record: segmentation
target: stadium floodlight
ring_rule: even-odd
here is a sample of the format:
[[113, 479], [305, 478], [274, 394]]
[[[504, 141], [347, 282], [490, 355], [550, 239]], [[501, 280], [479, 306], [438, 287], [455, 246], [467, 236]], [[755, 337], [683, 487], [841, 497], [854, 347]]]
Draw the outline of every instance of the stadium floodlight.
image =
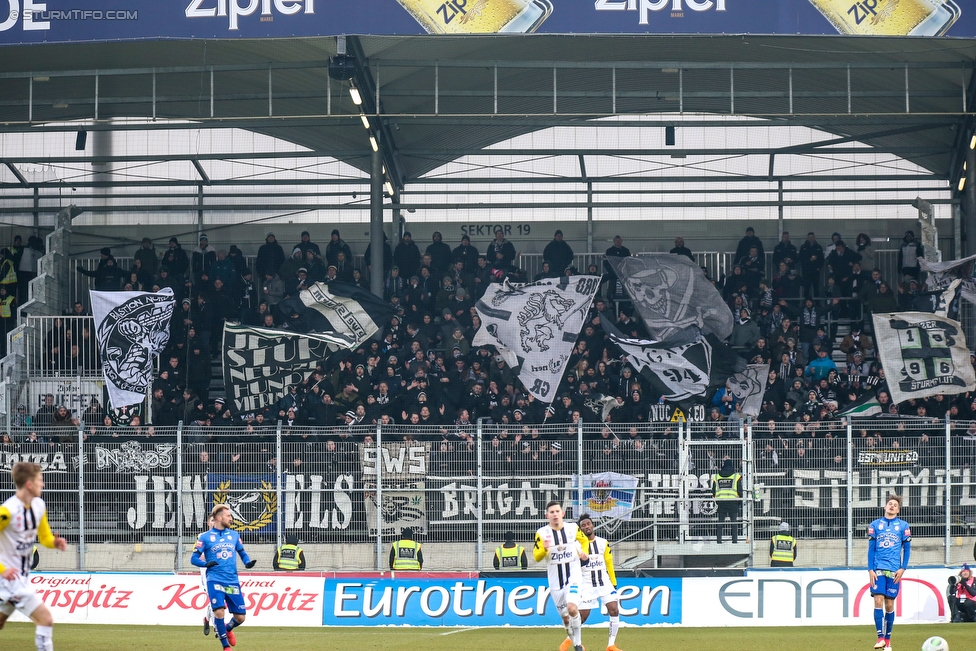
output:
[[364, 127], [368, 130], [371, 128], [370, 125], [369, 121], [365, 114], [361, 112], [360, 116]]
[[362, 106], [362, 97], [359, 90], [354, 85], [350, 85], [349, 91], [353, 102], [356, 106]]
[[975, 132], [972, 136], [970, 144], [970, 148], [972, 149], [976, 149], [976, 134]]
[[384, 185], [385, 188], [387, 193], [390, 197], [394, 197], [394, 189], [390, 181], [386, 181]]
[[370, 144], [374, 152], [378, 152], [379, 149], [377, 140], [376, 139], [373, 135], [370, 135], [369, 138]]
[[966, 182], [966, 176], [964, 175], [960, 177], [958, 185], [958, 191], [961, 192], [964, 190]]

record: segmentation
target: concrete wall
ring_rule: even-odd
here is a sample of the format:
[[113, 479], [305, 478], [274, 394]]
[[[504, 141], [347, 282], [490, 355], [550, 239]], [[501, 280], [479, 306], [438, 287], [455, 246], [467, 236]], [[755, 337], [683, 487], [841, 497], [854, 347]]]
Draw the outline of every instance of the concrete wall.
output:
[[[107, 543], [88, 545], [85, 569], [105, 571], [166, 571], [175, 569], [175, 544], [160, 544]], [[376, 551], [373, 544], [357, 543], [353, 544], [303, 544], [309, 570], [322, 571], [374, 570]], [[438, 571], [472, 571], [477, 569], [473, 543], [424, 543], [425, 570]], [[799, 553], [796, 565], [800, 567], [840, 567], [845, 565], [847, 543], [843, 540], [802, 540], [798, 542]], [[913, 541], [911, 561], [913, 566], [943, 565], [945, 561], [945, 547], [942, 538], [917, 538]], [[78, 568], [78, 548], [72, 545], [66, 553], [41, 548], [40, 570], [73, 570]], [[950, 542], [950, 565], [973, 561], [973, 540], [968, 538], [953, 538]], [[618, 564], [650, 550], [653, 545], [648, 542], [622, 542], [614, 545], [614, 556]], [[247, 544], [246, 548], [251, 557], [257, 560], [256, 569], [270, 570], [275, 547], [270, 544]], [[753, 567], [768, 567], [768, 539], [755, 541]], [[865, 566], [867, 557], [867, 544], [865, 539], [855, 539], [853, 557], [855, 567]], [[494, 549], [498, 542], [487, 542], [482, 567], [491, 570]], [[189, 538], [184, 548], [184, 570], [193, 570], [188, 560], [193, 541]], [[705, 542], [702, 551], [721, 555], [723, 547]], [[384, 564], [390, 549], [386, 545], [383, 550]]]
[[[622, 235], [625, 244], [634, 252], [668, 251], [677, 235], [684, 237], [686, 245], [694, 251], [734, 251], [747, 226], [752, 225], [770, 252], [778, 241], [778, 224], [774, 221], [594, 221], [593, 250], [602, 253], [610, 246], [615, 235]], [[278, 241], [287, 251], [300, 241], [300, 232], [308, 229], [313, 240], [324, 248], [335, 226], [357, 255], [363, 254], [368, 243], [368, 224], [279, 224], [212, 225], [203, 229], [217, 250], [236, 244], [248, 255], [254, 255], [269, 231], [274, 232]], [[192, 250], [198, 242], [197, 229], [192, 226], [162, 226], [147, 224], [123, 228], [113, 227], [75, 226], [73, 234], [75, 256], [96, 257], [99, 249], [109, 245], [118, 256], [132, 255], [143, 237], [152, 237], [159, 252], [164, 251], [170, 237], [177, 236], [185, 249]], [[912, 229], [919, 238], [920, 230], [917, 220], [891, 219], [854, 222], [846, 220], [784, 220], [784, 226], [798, 247], [809, 230], [814, 230], [823, 246], [829, 243], [831, 234], [837, 231], [851, 244], [859, 232], [865, 232], [875, 240], [875, 249], [895, 249], [906, 230]], [[556, 229], [560, 229], [576, 253], [587, 253], [587, 222], [532, 221], [500, 223], [507, 230], [509, 238], [520, 253], [541, 253]], [[474, 246], [483, 252], [493, 237], [494, 222], [458, 223], [410, 223], [409, 218], [405, 226], [422, 250], [429, 244], [433, 231], [440, 231], [445, 241], [453, 247], [459, 245], [462, 235], [469, 234]], [[952, 220], [939, 220], [937, 224], [942, 250], [951, 257]], [[389, 235], [393, 230], [388, 222], [386, 229]]]

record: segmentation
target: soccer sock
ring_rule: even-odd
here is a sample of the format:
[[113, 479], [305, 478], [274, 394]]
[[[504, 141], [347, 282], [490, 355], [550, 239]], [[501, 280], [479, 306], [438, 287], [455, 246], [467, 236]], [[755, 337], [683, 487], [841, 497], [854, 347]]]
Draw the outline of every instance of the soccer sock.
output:
[[53, 651], [53, 626], [36, 626], [36, 631], [35, 640], [37, 651]]
[[239, 622], [236, 618], [232, 618], [229, 622], [226, 623], [225, 627], [228, 632], [234, 629], [242, 624], [244, 622]]
[[225, 623], [223, 619], [218, 617], [215, 620], [214, 624], [218, 634], [218, 638], [223, 648], [227, 648], [230, 646], [227, 637], [227, 631]]
[[885, 624], [885, 633], [884, 635], [885, 639], [890, 639], [893, 626], [895, 618], [895, 611], [886, 611], [884, 616]]
[[564, 627], [566, 631], [567, 635], [567, 637], [572, 638], [572, 630], [571, 623], [568, 621], [564, 623]]
[[581, 627], [582, 625], [581, 618], [578, 613], [576, 616], [570, 617], [571, 640], [574, 646], [578, 646], [581, 645]]
[[874, 612], [874, 618], [876, 626], [877, 632], [877, 636], [880, 638], [884, 637], [885, 628], [885, 624], [884, 609], [875, 607]]
[[616, 637], [618, 632], [619, 624], [619, 616], [609, 616], [609, 628], [608, 647], [614, 646]]

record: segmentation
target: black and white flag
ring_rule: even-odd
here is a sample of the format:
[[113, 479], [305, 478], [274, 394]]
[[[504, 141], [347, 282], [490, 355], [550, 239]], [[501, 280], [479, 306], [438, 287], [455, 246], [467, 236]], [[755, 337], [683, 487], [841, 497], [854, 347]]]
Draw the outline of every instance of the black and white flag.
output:
[[762, 400], [770, 364], [751, 364], [743, 371], [734, 375], [730, 379], [732, 392], [738, 403], [742, 405], [742, 411], [744, 415], [755, 417], [759, 415], [762, 405]]
[[874, 313], [875, 343], [885, 374], [892, 401], [897, 404], [913, 398], [923, 398], [939, 394], [952, 395], [976, 389], [976, 378], [961, 325], [956, 321], [933, 314], [918, 312]]
[[166, 288], [157, 293], [142, 292], [90, 291], [97, 346], [112, 406], [116, 408], [140, 403], [144, 401], [152, 385], [155, 358], [168, 344], [170, 322], [175, 306], [173, 290]]
[[703, 337], [692, 343], [670, 347], [662, 347], [652, 342], [638, 339], [622, 338], [610, 334], [610, 340], [619, 346], [640, 375], [650, 383], [652, 390], [667, 399], [676, 401], [706, 394], [709, 384], [709, 377], [712, 361], [712, 344]]
[[638, 372], [650, 385], [653, 391], [670, 400], [678, 401], [706, 394], [709, 389], [723, 386], [730, 377], [746, 368], [745, 361], [714, 335], [699, 336], [696, 341], [680, 345], [667, 346], [646, 340], [625, 338], [605, 320], [601, 319], [610, 341], [618, 346]]
[[606, 422], [608, 417], [613, 410], [619, 406], [622, 406], [622, 402], [618, 403], [618, 398], [612, 395], [605, 395], [601, 393], [595, 392], [590, 394], [583, 399], [584, 406], [593, 414], [593, 418], [587, 418], [586, 421]]
[[697, 340], [699, 332], [716, 335], [721, 341], [731, 336], [734, 320], [730, 310], [715, 287], [707, 279], [701, 269], [686, 257], [669, 254], [652, 254], [638, 257], [607, 258], [638, 312], [652, 340], [666, 345], [689, 344]]
[[524, 284], [491, 284], [476, 306], [482, 323], [472, 342], [473, 346], [493, 345], [512, 368], [518, 368], [518, 377], [529, 392], [537, 399], [545, 403], [551, 403], [588, 311], [600, 284], [600, 278], [596, 276], [565, 276]]
[[351, 337], [332, 333], [308, 333], [302, 334], [281, 330], [232, 324], [225, 324], [223, 336], [223, 376], [231, 411], [238, 414], [259, 411], [275, 403], [284, 396], [290, 386], [303, 382], [310, 376], [321, 361], [334, 361], [357, 346]]
[[329, 333], [348, 336], [354, 342], [351, 347], [356, 347], [374, 335], [396, 312], [391, 305], [373, 294], [355, 285], [338, 282], [328, 283], [318, 282], [295, 296], [281, 301], [276, 307], [290, 331], [305, 333]]
[[918, 259], [919, 266], [923, 271], [927, 272], [926, 283], [930, 289], [940, 289], [949, 287], [955, 279], [961, 281], [958, 286], [958, 295], [971, 303], [976, 304], [976, 279], [974, 275], [976, 271], [976, 255], [972, 255], [965, 258], [944, 262], [931, 262], [922, 258]]

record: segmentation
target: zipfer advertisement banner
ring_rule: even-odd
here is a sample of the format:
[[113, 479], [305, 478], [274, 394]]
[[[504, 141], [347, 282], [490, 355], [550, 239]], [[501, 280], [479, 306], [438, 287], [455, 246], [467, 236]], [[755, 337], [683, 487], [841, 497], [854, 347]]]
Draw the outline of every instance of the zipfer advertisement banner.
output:
[[976, 36], [976, 9], [960, 0], [671, 0], [371, 0], [367, 3], [312, 0], [103, 0], [0, 0], [0, 44], [14, 44], [146, 39], [311, 37], [344, 34], [405, 35], [432, 33], [453, 35], [549, 33], [618, 34], [846, 34], [880, 36], [945, 36], [966, 38]]
[[[375, 573], [341, 575], [309, 573], [242, 574], [242, 588], [247, 604], [248, 626], [560, 626], [559, 613], [553, 608], [544, 577], [519, 575], [479, 578], [463, 573], [423, 575]], [[620, 578], [618, 584], [622, 621], [625, 625], [711, 627], [720, 626], [873, 625], [873, 607], [866, 570], [750, 570], [739, 576], [696, 578]], [[198, 625], [208, 602], [198, 573], [33, 573], [29, 579], [59, 623], [174, 625]], [[950, 568], [909, 568], [896, 602], [897, 624], [948, 622], [948, 609], [942, 594]], [[606, 613], [592, 612], [588, 624], [606, 624]], [[13, 621], [27, 621], [18, 612]]]

